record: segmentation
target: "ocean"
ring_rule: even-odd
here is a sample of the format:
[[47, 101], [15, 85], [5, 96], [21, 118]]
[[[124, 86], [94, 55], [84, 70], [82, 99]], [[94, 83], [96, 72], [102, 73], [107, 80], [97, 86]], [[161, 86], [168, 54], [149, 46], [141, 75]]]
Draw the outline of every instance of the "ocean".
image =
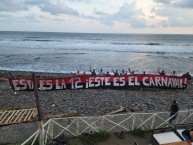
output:
[[186, 72], [193, 74], [193, 35], [172, 35], [150, 34], [116, 34], [94, 33], [65, 33], [43, 32], [22, 32], [0, 31], [0, 70], [27, 71], [43, 72], [62, 73], [73, 73], [77, 71], [89, 73], [89, 67], [93, 68], [97, 71], [102, 68], [104, 72], [108, 71], [112, 72], [112, 69], [117, 69], [120, 71], [123, 69], [127, 70], [129, 68], [136, 73], [140, 73], [145, 70], [148, 73], [157, 73], [158, 68], [165, 70], [166, 74], [171, 74], [174, 69], [178, 75], [180, 75]]

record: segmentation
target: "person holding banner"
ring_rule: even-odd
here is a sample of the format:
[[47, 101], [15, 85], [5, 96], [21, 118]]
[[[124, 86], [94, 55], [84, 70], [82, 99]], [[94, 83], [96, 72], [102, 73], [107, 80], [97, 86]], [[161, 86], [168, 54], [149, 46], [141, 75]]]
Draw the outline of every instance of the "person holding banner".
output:
[[90, 66], [90, 71], [92, 76], [96, 76], [96, 74], [95, 69], [92, 70]]
[[108, 77], [111, 76], [108, 70], [107, 73], [104, 75]]
[[114, 71], [113, 69], [112, 71], [114, 74], [114, 76], [119, 76], [119, 74], [118, 70]]
[[79, 70], [77, 70], [76, 75], [81, 75], [81, 74]]
[[191, 76], [188, 71], [187, 73], [186, 71], [186, 73], [181, 76], [183, 77], [187, 77], [188, 81], [191, 81]]
[[128, 70], [130, 74], [134, 74], [134, 71], [131, 71], [129, 67]]
[[126, 76], [127, 74], [127, 73], [123, 68], [122, 71], [120, 74], [120, 76]]
[[106, 74], [104, 74], [102, 69], [100, 69], [99, 76], [104, 76]]
[[161, 75], [166, 75], [164, 70], [160, 71], [160, 67], [158, 70], [158, 73]]
[[170, 76], [177, 76], [176, 73], [175, 69]]

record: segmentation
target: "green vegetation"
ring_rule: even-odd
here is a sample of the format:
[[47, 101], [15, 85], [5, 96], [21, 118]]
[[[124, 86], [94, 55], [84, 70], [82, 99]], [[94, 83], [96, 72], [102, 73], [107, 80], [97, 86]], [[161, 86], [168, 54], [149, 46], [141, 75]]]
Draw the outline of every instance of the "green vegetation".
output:
[[16, 143], [7, 144], [10, 145], [21, 145], [21, 143], [15, 142]]
[[98, 143], [99, 142], [107, 140], [110, 136], [111, 135], [107, 132], [103, 130], [98, 131], [100, 132], [95, 132], [92, 134], [84, 133], [78, 136], [78, 139], [83, 143], [86, 145], [92, 145], [90, 144], [94, 145]]
[[143, 137], [145, 135], [145, 131], [140, 128], [134, 128], [131, 132], [133, 135]]
[[[38, 136], [34, 143], [34, 145], [39, 145], [39, 138]], [[33, 139], [30, 140], [30, 141], [25, 144], [26, 145], [31, 145], [33, 141]]]
[[[80, 142], [85, 145], [96, 145], [100, 142], [107, 140], [110, 136], [111, 135], [107, 132], [103, 130], [99, 130], [99, 132], [93, 132], [92, 134], [84, 133], [78, 136], [76, 140], [75, 138], [73, 142], [69, 142], [66, 144], [71, 145], [80, 145]], [[34, 143], [34, 145], [39, 145], [39, 138], [37, 138]], [[31, 144], [33, 140], [32, 138], [30, 141], [25, 144], [26, 145], [31, 145]], [[8, 145], [19, 145], [22, 143], [16, 143], [18, 142], [10, 144]]]
[[[39, 138], [37, 138], [34, 143], [34, 145], [39, 145]], [[33, 141], [33, 139], [32, 139], [25, 144], [26, 145], [31, 145]], [[21, 145], [21, 143], [15, 142], [16, 143], [7, 144], [10, 145]]]

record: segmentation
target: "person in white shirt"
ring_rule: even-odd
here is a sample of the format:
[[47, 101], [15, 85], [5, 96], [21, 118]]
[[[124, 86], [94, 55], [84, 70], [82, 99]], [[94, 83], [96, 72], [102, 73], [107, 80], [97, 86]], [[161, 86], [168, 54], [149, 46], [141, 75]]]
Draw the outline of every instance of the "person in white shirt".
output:
[[177, 76], [176, 73], [175, 69], [170, 76]]
[[104, 76], [105, 75], [102, 69], [100, 69], [99, 76]]
[[120, 74], [120, 76], [124, 76], [128, 74], [127, 73], [123, 68], [122, 71]]

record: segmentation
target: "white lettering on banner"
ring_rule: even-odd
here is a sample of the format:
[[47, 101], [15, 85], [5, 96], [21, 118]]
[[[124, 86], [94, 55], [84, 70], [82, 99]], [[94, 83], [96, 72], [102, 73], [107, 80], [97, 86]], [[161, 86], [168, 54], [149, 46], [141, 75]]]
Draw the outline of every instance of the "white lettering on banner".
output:
[[138, 77], [135, 77], [135, 85], [138, 86], [141, 84], [138, 82]]
[[162, 86], [160, 82], [160, 77], [155, 77], [155, 82], [156, 86]]
[[46, 87], [44, 87], [45, 80], [41, 80], [39, 81], [40, 83], [40, 88], [38, 89], [42, 90], [46, 90]]
[[105, 84], [104, 80], [105, 78], [104, 77], [100, 77], [100, 85], [103, 86], [105, 85], [104, 82]]
[[130, 86], [134, 86], [134, 81], [133, 83], [134, 79], [134, 76], [129, 76], [128, 79], [128, 85]]
[[125, 77], [120, 77], [120, 81], [119, 79], [120, 83], [120, 86], [125, 86]]
[[94, 87], [94, 82], [93, 84], [94, 80], [94, 77], [89, 77], [89, 87]]
[[88, 79], [86, 79], [86, 88], [88, 88], [89, 84], [88, 83]]
[[[89, 77], [88, 81], [87, 79], [86, 82], [86, 88], [90, 88], [89, 87], [91, 88], [93, 87], [106, 86], [110, 86], [111, 85], [110, 81], [110, 77]], [[83, 89], [83, 86], [82, 87]]]
[[95, 87], [99, 87], [101, 84], [100, 85], [101, 79], [100, 77], [95, 77]]
[[40, 90], [51, 90], [52, 88], [52, 80], [42, 80], [38, 81], [40, 82]]
[[27, 85], [25, 81], [25, 79], [21, 79], [19, 80], [20, 86], [20, 90], [24, 90], [27, 89]]
[[80, 77], [76, 77], [74, 78], [75, 84], [75, 89], [78, 89], [83, 88], [83, 85], [80, 85], [78, 84], [82, 82], [81, 81]]
[[[55, 80], [56, 86], [56, 90], [61, 89], [63, 89], [63, 85], [59, 85], [59, 80], [57, 79]], [[62, 78], [62, 82], [63, 84], [63, 79]], [[64, 84], [65, 86], [65, 82]], [[65, 88], [66, 88], [67, 87], [65, 87]]]
[[172, 79], [170, 77], [168, 80], [168, 85], [166, 86], [170, 87], [171, 86], [172, 88]]
[[144, 86], [149, 86], [148, 82], [147, 84], [146, 81], [147, 79], [148, 81], [148, 77], [143, 77], [142, 81]]
[[118, 77], [114, 77], [113, 80], [113, 86], [119, 86], [119, 82], [118, 84], [119, 78]]
[[166, 77], [164, 78], [163, 76], [161, 79], [162, 86], [168, 86], [168, 78]]
[[180, 79], [180, 81], [179, 88], [183, 88], [183, 86], [182, 81], [184, 80]]
[[[164, 76], [152, 75], [130, 75], [128, 76], [122, 76], [116, 77], [110, 76], [112, 77], [88, 76], [84, 77], [80, 76], [68, 77], [69, 78], [43, 79], [39, 79], [37, 80], [38, 86], [41, 90], [48, 90], [57, 89], [55, 90], [66, 89], [69, 85], [68, 89], [78, 89], [100, 87], [108, 86], [113, 87], [135, 86], [139, 86], [141, 85], [145, 87], [159, 87], [180, 88], [186, 88], [187, 86], [187, 78], [177, 77]], [[32, 90], [33, 88], [33, 84], [31, 79], [24, 79], [20, 78], [18, 79], [12, 79], [10, 80], [10, 84], [13, 88], [15, 90], [28, 90], [26, 89]], [[127, 85], [126, 81], [128, 81]]]
[[150, 86], [155, 86], [155, 85], [154, 81], [152, 77], [149, 78], [150, 82], [149, 81]]
[[128, 85], [131, 86], [140, 86], [140, 84], [138, 80], [138, 77], [133, 76], [129, 76], [128, 79]]
[[110, 77], [105, 77], [105, 86], [110, 86], [111, 85], [110, 81]]
[[83, 85], [79, 85], [80, 82], [81, 84], [81, 80], [80, 77], [74, 77], [69, 80], [69, 81], [71, 84], [71, 89], [76, 89], [83, 88]]
[[18, 88], [18, 82], [20, 81], [16, 80], [12, 80], [12, 81], [14, 88], [15, 92], [17, 90], [21, 90], [19, 86]]
[[26, 82], [30, 90], [33, 89], [33, 84], [31, 80], [26, 80]]
[[51, 90], [52, 88], [52, 80], [47, 80], [46, 83], [46, 87], [47, 85], [46, 90]]

